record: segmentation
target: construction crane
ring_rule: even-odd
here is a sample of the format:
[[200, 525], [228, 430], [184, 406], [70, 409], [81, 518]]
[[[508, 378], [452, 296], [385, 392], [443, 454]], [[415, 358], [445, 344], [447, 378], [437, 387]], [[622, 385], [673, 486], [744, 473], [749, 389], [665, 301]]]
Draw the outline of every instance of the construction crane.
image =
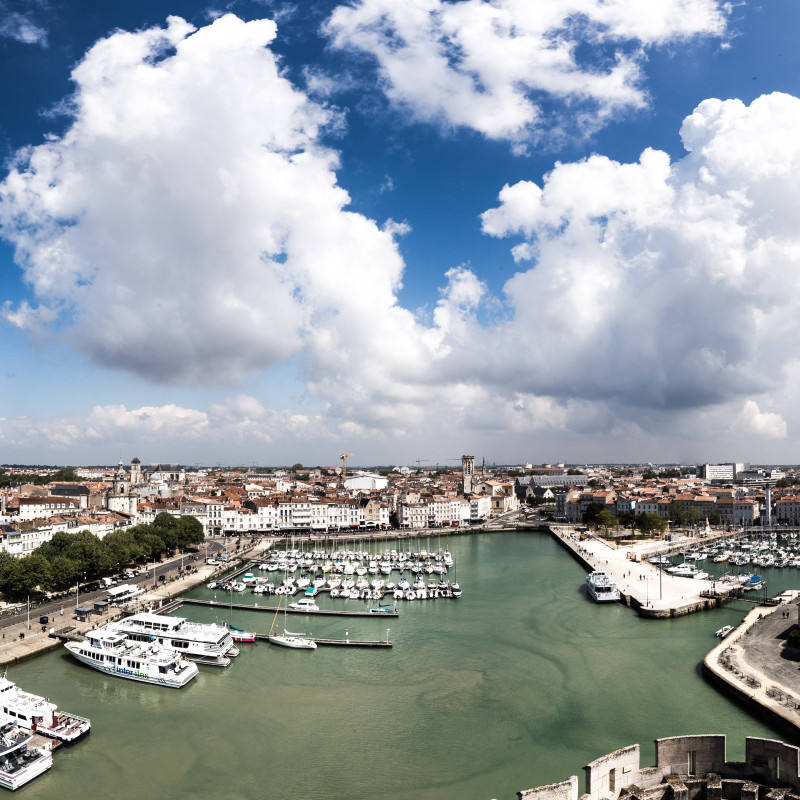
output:
[[346, 464], [347, 458], [356, 455], [353, 453], [340, 453], [340, 458], [342, 461], [342, 483], [344, 483], [346, 476]]
[[419, 473], [421, 461], [422, 462], [428, 462], [431, 460], [429, 459], [423, 459], [419, 458], [414, 461], [417, 465], [417, 470]]

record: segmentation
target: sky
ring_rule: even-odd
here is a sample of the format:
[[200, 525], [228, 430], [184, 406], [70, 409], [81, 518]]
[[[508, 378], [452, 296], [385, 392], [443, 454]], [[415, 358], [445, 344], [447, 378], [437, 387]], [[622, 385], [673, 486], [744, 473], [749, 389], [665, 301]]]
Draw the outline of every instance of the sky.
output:
[[793, 0], [730, 3], [713, 0], [388, 0], [307, 3], [249, 0], [204, 5], [196, 0], [0, 0], [0, 463], [113, 464], [119, 459], [206, 465], [334, 465], [348, 451], [348, 465], [457, 465], [465, 452], [494, 464], [626, 462], [800, 463], [800, 120], [800, 5]]

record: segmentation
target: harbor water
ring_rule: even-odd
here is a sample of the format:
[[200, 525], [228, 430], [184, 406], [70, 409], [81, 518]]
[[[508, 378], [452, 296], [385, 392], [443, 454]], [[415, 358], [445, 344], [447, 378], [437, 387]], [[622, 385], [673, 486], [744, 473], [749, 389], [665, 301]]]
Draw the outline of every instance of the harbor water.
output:
[[[228, 799], [279, 798], [412, 798], [416, 800], [513, 799], [517, 791], [579, 774], [583, 765], [609, 751], [638, 742], [642, 747], [642, 764], [654, 763], [653, 739], [680, 734], [726, 733], [729, 759], [743, 759], [746, 735], [800, 742], [763, 722], [704, 681], [698, 665], [716, 642], [714, 630], [739, 621], [751, 606], [740, 601], [720, 609], [670, 620], [644, 620], [623, 605], [595, 605], [586, 594], [583, 568], [547, 533], [527, 532], [421, 539], [411, 548], [449, 548], [455, 559], [462, 598], [398, 602], [399, 619], [288, 617], [286, 628], [318, 637], [392, 640], [392, 649], [328, 648], [306, 651], [282, 649], [263, 642], [241, 646], [242, 653], [228, 669], [201, 667], [199, 677], [184, 689], [172, 690], [110, 677], [74, 662], [64, 648], [9, 669], [8, 677], [27, 690], [51, 697], [63, 709], [92, 718], [92, 733], [82, 744], [56, 752], [52, 771], [23, 789], [27, 799], [83, 800], [87, 797]], [[267, 633], [274, 618], [270, 613], [187, 606], [179, 614], [198, 621], [231, 621], [237, 626]], [[799, 570], [763, 570], [770, 594], [800, 584]], [[333, 600], [323, 595], [317, 601], [322, 608], [367, 608], [365, 601]], [[233, 601], [275, 606], [277, 598], [236, 594]], [[215, 593], [202, 587], [193, 595], [212, 600]]]

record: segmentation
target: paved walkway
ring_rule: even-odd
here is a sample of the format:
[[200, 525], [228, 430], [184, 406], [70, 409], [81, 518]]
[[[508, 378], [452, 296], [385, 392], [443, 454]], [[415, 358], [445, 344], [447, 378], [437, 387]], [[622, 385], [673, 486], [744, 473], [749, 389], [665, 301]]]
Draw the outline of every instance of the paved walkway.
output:
[[[101, 626], [112, 620], [122, 616], [122, 610], [111, 608], [110, 613], [99, 616], [92, 615], [87, 622], [78, 622], [75, 615], [75, 607], [64, 608], [63, 613], [52, 616], [46, 626], [39, 624], [39, 610], [31, 610], [29, 627], [27, 615], [20, 615], [19, 620], [3, 628], [0, 638], [0, 664], [5, 666], [22, 661], [61, 646], [60, 640], [49, 637], [50, 628], [57, 630], [66, 627], [74, 627], [74, 633], [82, 633]], [[234, 556], [229, 564], [214, 566], [203, 563], [197, 566], [197, 571], [157, 586], [156, 590], [149, 590], [138, 598], [137, 610], [142, 610], [151, 606], [156, 607], [211, 579], [213, 575], [229, 569], [236, 560], [256, 558], [272, 545], [272, 540], [266, 539]]]
[[782, 595], [782, 604], [775, 607], [757, 607], [748, 613], [740, 625], [707, 654], [703, 663], [705, 671], [747, 700], [756, 703], [778, 719], [796, 728], [800, 726], [800, 675], [797, 668], [800, 663], [800, 648], [786, 647], [785, 643], [790, 632], [797, 627], [799, 591], [789, 591]]
[[[551, 529], [561, 542], [577, 556], [589, 570], [602, 570], [609, 574], [625, 597], [627, 604], [636, 607], [641, 615], [655, 617], [672, 617], [715, 606], [714, 601], [700, 596], [701, 592], [720, 589], [722, 585], [717, 581], [692, 579], [672, 576], [643, 559], [643, 552], [652, 553], [656, 545], [651, 541], [616, 548], [595, 534], [584, 538], [572, 527], [551, 525]], [[674, 544], [664, 543], [665, 548]]]

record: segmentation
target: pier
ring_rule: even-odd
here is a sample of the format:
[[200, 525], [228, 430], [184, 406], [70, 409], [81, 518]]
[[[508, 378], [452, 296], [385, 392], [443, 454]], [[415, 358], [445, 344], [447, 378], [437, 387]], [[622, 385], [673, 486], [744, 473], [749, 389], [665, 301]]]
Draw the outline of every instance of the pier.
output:
[[[673, 576], [646, 560], [657, 552], [652, 542], [615, 547], [596, 535], [577, 531], [573, 526], [552, 524], [548, 527], [552, 535], [589, 571], [604, 571], [612, 578], [620, 592], [623, 602], [642, 616], [650, 618], [670, 618], [716, 607], [733, 599], [744, 599], [741, 585], [730, 585], [718, 580], [705, 580]], [[767, 598], [756, 598], [753, 602], [764, 603]]]
[[[393, 645], [390, 640], [365, 640], [335, 639], [319, 638], [311, 636], [302, 637], [313, 641], [319, 646], [359, 647], [362, 648], [391, 648]], [[257, 633], [256, 638], [260, 641], [268, 641], [269, 634]]]
[[[289, 614], [299, 614], [311, 616], [352, 617], [379, 619], [384, 618], [394, 618], [399, 617], [398, 611], [383, 611], [379, 612], [363, 611], [334, 610], [322, 609], [316, 611], [303, 609], [301, 610], [281, 607], [280, 611]], [[276, 606], [262, 606], [255, 604], [230, 603], [211, 600], [204, 600], [189, 598], [176, 598], [175, 605], [170, 605], [170, 610], [176, 610], [183, 604], [235, 609], [240, 610], [275, 613], [280, 609]]]

